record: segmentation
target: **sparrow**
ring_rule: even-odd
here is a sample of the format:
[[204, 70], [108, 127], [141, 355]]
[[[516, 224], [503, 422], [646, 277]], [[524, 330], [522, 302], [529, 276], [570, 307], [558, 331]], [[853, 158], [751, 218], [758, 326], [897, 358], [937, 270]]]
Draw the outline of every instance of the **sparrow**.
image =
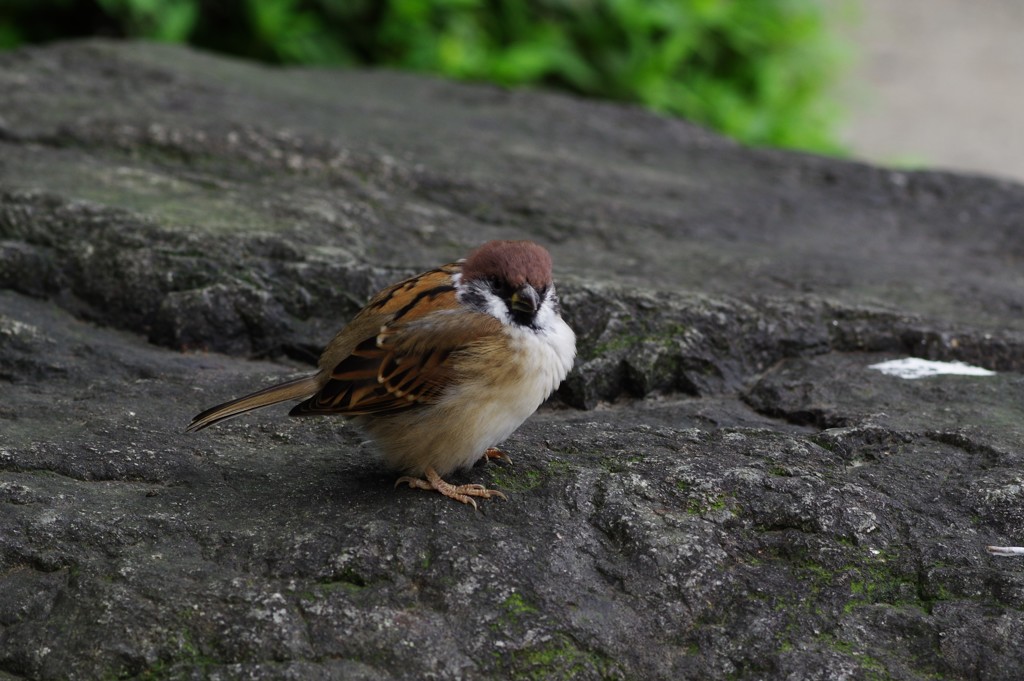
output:
[[195, 431], [251, 410], [290, 400], [304, 400], [291, 409], [290, 416], [339, 415], [350, 417], [372, 438], [389, 466], [404, 473], [394, 484], [433, 491], [476, 508], [475, 498], [505, 497], [503, 493], [477, 484], [452, 485], [443, 479], [458, 469], [466, 469], [482, 458], [507, 458], [494, 446], [505, 440], [551, 395], [572, 368], [576, 351], [575, 334], [562, 318], [553, 280], [551, 255], [541, 246], [529, 241], [488, 241], [465, 258], [416, 275], [382, 290], [333, 338], [323, 351], [316, 374], [285, 382], [207, 409], [193, 418], [186, 431]]

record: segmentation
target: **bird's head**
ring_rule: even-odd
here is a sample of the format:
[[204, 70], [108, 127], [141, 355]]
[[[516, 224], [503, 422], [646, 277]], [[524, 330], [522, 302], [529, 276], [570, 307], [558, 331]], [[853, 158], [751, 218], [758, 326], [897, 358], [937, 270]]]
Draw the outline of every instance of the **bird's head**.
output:
[[543, 247], [530, 241], [490, 241], [471, 252], [463, 263], [459, 285], [461, 299], [466, 303], [494, 316], [505, 323], [536, 328], [548, 311], [557, 313], [557, 299], [553, 287], [551, 257]]

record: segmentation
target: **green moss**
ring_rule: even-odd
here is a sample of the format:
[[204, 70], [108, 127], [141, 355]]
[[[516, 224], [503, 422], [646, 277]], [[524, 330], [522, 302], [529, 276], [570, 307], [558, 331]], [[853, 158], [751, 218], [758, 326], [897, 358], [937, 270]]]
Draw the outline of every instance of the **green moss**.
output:
[[[553, 460], [545, 463], [545, 473], [552, 477], [560, 477], [568, 474], [574, 470], [574, 466], [570, 462], [562, 460]], [[580, 452], [586, 455], [592, 455], [592, 452]]]
[[820, 564], [808, 561], [803, 566], [804, 569], [810, 572], [814, 575], [816, 584], [826, 583], [832, 580], [834, 574], [829, 570]]
[[170, 667], [165, 661], [158, 661], [145, 670], [140, 674], [136, 675], [129, 672], [125, 672], [108, 678], [113, 679], [122, 679], [135, 678], [141, 681], [156, 681], [160, 679], [165, 679], [170, 677]]
[[316, 594], [322, 595], [341, 590], [351, 592], [357, 592], [367, 587], [369, 581], [353, 568], [347, 567], [337, 575], [330, 579], [325, 580], [316, 584], [315, 587]]
[[572, 465], [564, 461], [545, 462], [543, 469], [527, 468], [498, 464], [491, 466], [490, 471], [491, 483], [498, 488], [513, 492], [526, 492], [540, 487], [548, 480], [564, 476], [572, 470]]
[[630, 469], [632, 464], [640, 463], [644, 461], [644, 457], [638, 453], [626, 456], [618, 456], [614, 457], [604, 456], [598, 462], [607, 472], [616, 474], [625, 472]]
[[591, 359], [620, 350], [632, 348], [645, 343], [653, 343], [667, 347], [671, 345], [686, 333], [686, 327], [681, 324], [669, 324], [662, 328], [645, 328], [633, 333], [624, 333], [601, 343], [596, 344], [586, 358]]
[[504, 610], [509, 616], [518, 617], [524, 614], [537, 612], [536, 608], [526, 602], [521, 594], [514, 592], [503, 601], [501, 605]]
[[509, 467], [495, 467], [490, 474], [492, 484], [497, 488], [513, 492], [525, 492], [539, 487], [543, 481], [543, 477], [539, 470], [519, 470]]
[[929, 610], [931, 605], [923, 602], [919, 595], [916, 578], [901, 573], [890, 561], [876, 559], [869, 562], [844, 566], [843, 570], [852, 577], [849, 583], [850, 598], [843, 606], [844, 613], [849, 613], [861, 606], [881, 603], [899, 606], [914, 606]]
[[809, 440], [831, 453], [836, 453], [839, 449], [839, 447], [834, 439], [825, 435], [816, 434], [809, 437]]
[[490, 628], [494, 631], [514, 635], [525, 630], [524, 619], [529, 615], [537, 613], [538, 609], [528, 601], [521, 593], [513, 592], [499, 604], [499, 616], [491, 623]]
[[505, 678], [540, 681], [569, 680], [578, 678], [623, 679], [625, 675], [621, 667], [602, 654], [583, 650], [570, 636], [563, 634], [556, 634], [547, 642], [530, 648], [504, 653], [496, 653], [500, 670]]
[[815, 639], [821, 644], [854, 659], [865, 673], [865, 678], [879, 681], [891, 678], [885, 666], [881, 661], [860, 649], [852, 642], [839, 638], [830, 633], [823, 633]]
[[734, 515], [738, 515], [740, 509], [739, 505], [735, 503], [735, 494], [728, 492], [724, 492], [709, 498], [693, 499], [688, 502], [685, 509], [688, 514], [695, 515], [703, 515], [714, 512], [719, 512], [728, 510]]
[[213, 666], [223, 664], [223, 662], [203, 653], [191, 630], [186, 628], [173, 637], [169, 647], [177, 647], [177, 652], [171, 660], [159, 660], [139, 673], [126, 670], [108, 678], [122, 679], [131, 678], [143, 681], [155, 681], [172, 678], [178, 678], [182, 676], [183, 668], [197, 670], [199, 677], [207, 677], [206, 670]]

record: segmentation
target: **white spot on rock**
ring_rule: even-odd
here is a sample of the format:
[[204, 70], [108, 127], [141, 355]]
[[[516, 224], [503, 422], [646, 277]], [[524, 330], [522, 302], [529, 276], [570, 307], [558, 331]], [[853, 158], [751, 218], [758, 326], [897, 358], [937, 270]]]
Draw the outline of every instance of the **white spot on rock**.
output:
[[887, 361], [871, 365], [867, 368], [878, 370], [885, 374], [907, 379], [916, 379], [939, 375], [994, 376], [995, 372], [979, 367], [973, 366], [960, 362], [949, 362], [931, 361], [912, 357]]

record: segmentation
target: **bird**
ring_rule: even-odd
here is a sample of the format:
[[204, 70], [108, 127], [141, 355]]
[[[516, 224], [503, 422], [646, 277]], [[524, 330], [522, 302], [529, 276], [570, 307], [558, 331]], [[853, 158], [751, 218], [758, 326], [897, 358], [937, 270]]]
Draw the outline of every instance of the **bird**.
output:
[[502, 492], [477, 484], [452, 485], [443, 478], [484, 458], [507, 458], [498, 448], [558, 387], [572, 368], [576, 352], [576, 335], [563, 318], [553, 279], [551, 256], [543, 246], [530, 241], [494, 240], [480, 245], [464, 258], [424, 272], [394, 284], [377, 293], [324, 348], [315, 374], [281, 383], [207, 409], [195, 416], [185, 430], [196, 431], [248, 411], [291, 400], [303, 400], [290, 410], [290, 416], [339, 415], [350, 417], [375, 443], [386, 464], [404, 474], [394, 484], [429, 490], [476, 508], [476, 499], [506, 498]]

